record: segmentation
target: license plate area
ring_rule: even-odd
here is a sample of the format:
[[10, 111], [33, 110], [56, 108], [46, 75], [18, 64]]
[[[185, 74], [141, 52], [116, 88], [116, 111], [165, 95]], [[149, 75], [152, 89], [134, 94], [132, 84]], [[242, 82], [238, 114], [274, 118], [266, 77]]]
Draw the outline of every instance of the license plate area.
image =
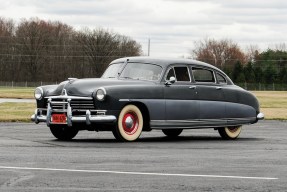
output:
[[62, 113], [63, 114], [52, 114], [51, 121], [53, 124], [66, 124], [67, 122], [67, 118], [66, 114]]

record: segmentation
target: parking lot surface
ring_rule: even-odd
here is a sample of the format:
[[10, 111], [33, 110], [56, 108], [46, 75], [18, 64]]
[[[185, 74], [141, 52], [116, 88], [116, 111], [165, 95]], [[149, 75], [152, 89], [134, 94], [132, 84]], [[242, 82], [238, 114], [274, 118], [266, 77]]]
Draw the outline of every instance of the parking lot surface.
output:
[[127, 143], [116, 142], [111, 132], [94, 132], [82, 131], [70, 142], [56, 140], [44, 124], [0, 123], [0, 191], [109, 191], [287, 191], [287, 121], [262, 121], [257, 124], [244, 126], [240, 138], [234, 141], [222, 141], [218, 133], [212, 129], [196, 130], [186, 130], [176, 139], [169, 139], [160, 131], [155, 131], [143, 133], [137, 142]]

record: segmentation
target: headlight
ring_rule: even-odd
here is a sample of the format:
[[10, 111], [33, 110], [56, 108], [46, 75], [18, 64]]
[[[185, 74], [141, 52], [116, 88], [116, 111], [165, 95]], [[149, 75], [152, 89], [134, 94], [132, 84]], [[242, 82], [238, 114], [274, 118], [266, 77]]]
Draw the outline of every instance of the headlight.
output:
[[96, 96], [97, 100], [102, 101], [105, 99], [106, 95], [106, 90], [102, 87], [100, 88], [96, 91]]
[[40, 100], [42, 99], [43, 95], [43, 89], [40, 87], [39, 87], [35, 89], [34, 94], [35, 99]]

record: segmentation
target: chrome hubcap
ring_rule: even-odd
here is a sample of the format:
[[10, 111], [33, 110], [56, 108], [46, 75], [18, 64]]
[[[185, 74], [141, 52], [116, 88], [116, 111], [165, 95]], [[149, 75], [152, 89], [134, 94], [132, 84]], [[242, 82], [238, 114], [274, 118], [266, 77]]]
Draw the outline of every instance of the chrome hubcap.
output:
[[129, 116], [128, 116], [125, 121], [125, 124], [128, 129], [131, 129], [132, 128], [134, 123], [133, 119]]

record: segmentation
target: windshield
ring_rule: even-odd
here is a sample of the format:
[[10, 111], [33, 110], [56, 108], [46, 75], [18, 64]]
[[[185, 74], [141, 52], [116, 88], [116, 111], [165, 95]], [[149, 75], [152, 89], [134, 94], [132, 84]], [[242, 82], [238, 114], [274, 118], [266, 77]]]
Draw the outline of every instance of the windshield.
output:
[[125, 66], [125, 67], [120, 76], [120, 78], [127, 79], [147, 80], [152, 81], [158, 81], [160, 78], [162, 72], [162, 68], [160, 66], [151, 64], [130, 63], [129, 63]]
[[119, 64], [115, 64], [109, 65], [109, 66], [106, 70], [102, 76], [102, 78], [117, 78], [123, 65], [123, 63], [117, 63]]

